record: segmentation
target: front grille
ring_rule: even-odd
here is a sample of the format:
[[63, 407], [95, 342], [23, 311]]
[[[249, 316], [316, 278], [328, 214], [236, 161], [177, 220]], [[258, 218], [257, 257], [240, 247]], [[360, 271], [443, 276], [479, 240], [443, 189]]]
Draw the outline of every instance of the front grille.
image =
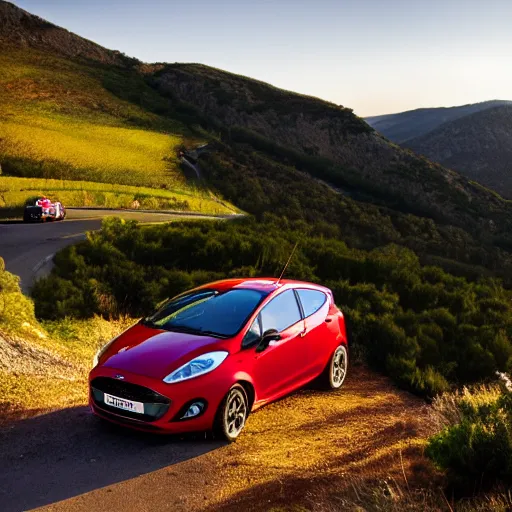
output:
[[[168, 398], [146, 387], [131, 383], [104, 377], [96, 377], [91, 383], [91, 394], [95, 405], [103, 411], [107, 411], [119, 416], [123, 416], [127, 418], [132, 418], [139, 421], [148, 422], [154, 421], [162, 417], [168, 410], [171, 402]], [[128, 400], [144, 403], [144, 414], [139, 413], [122, 409], [106, 404], [104, 398], [104, 393]]]
[[170, 400], [166, 397], [146, 387], [131, 383], [106, 377], [97, 377], [91, 382], [91, 386], [101, 391], [124, 399], [146, 403], [146, 402], [151, 403], [170, 404]]

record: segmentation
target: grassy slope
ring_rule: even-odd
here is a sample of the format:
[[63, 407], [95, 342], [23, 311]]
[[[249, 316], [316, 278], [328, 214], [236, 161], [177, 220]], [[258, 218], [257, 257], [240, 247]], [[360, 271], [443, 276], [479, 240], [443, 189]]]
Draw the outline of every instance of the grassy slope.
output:
[[98, 348], [125, 328], [132, 322], [128, 319], [112, 322], [97, 318], [88, 321], [66, 320], [59, 322], [39, 323], [34, 315], [33, 302], [22, 294], [19, 287], [19, 278], [3, 270], [3, 261], [0, 257], [0, 426], [15, 418], [25, 417], [68, 405], [84, 404], [87, 396], [86, 380], [94, 354]]
[[[207, 192], [199, 190], [192, 184], [187, 183], [175, 155], [174, 148], [183, 142], [196, 143], [183, 125], [165, 116], [167, 106], [164, 99], [145, 85], [142, 79], [132, 71], [95, 64], [81, 64], [30, 49], [20, 49], [3, 45], [0, 49], [0, 134], [0, 162], [3, 174], [28, 178], [49, 178], [82, 181], [77, 188], [91, 192], [86, 199], [75, 194], [61, 197], [71, 205], [125, 206], [135, 199], [136, 192], [132, 189], [109, 186], [105, 195], [96, 193], [98, 188], [83, 181], [139, 186], [153, 187], [159, 190], [143, 190], [142, 195], [156, 198], [149, 202], [149, 207], [171, 207], [176, 193], [189, 195], [186, 209], [216, 212], [228, 210], [211, 199]], [[36, 192], [50, 193], [55, 190], [50, 182], [48, 187], [30, 182], [1, 181], [1, 190], [9, 195], [0, 207], [20, 207], [26, 199]], [[184, 200], [177, 197], [177, 203]]]
[[[3, 354], [0, 345], [0, 425], [19, 419], [61, 408], [84, 404], [87, 400], [87, 379], [94, 354], [104, 343], [118, 334], [130, 324], [130, 320], [107, 321], [98, 317], [87, 321], [66, 320], [58, 323], [36, 324], [39, 335], [35, 335], [25, 328], [19, 331], [22, 338], [15, 334], [4, 332], [5, 325], [0, 321], [0, 340], [7, 339], [19, 349], [18, 356], [24, 360], [22, 367], [6, 367], [2, 362]], [[30, 352], [22, 351], [23, 347], [29, 347]]]
[[55, 200], [61, 201], [64, 205], [82, 207], [103, 206], [109, 208], [131, 208], [136, 199], [139, 203], [141, 209], [164, 209], [200, 212], [210, 214], [220, 214], [231, 213], [236, 210], [227, 203], [216, 201], [213, 195], [206, 190], [189, 187], [166, 189], [154, 189], [147, 187], [142, 187], [81, 181], [61, 180], [37, 178], [24, 178], [0, 176], [0, 217], [13, 217], [21, 215], [25, 202], [41, 195], [47, 195]]

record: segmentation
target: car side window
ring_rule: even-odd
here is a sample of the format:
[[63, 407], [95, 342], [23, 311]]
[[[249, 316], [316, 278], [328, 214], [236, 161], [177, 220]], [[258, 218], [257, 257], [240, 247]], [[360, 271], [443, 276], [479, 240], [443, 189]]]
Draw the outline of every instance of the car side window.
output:
[[297, 289], [297, 294], [298, 292], [300, 302], [301, 302], [305, 317], [308, 317], [315, 313], [326, 303], [327, 297], [323, 292], [317, 290], [305, 289]]
[[265, 305], [260, 314], [261, 316], [262, 332], [264, 333], [270, 329], [275, 329], [280, 332], [302, 320], [301, 313], [293, 290], [287, 290], [273, 299], [266, 305]]
[[245, 335], [242, 341], [242, 348], [245, 348], [251, 346], [257, 342], [261, 339], [261, 333], [260, 316], [258, 316], [253, 322], [251, 326]]

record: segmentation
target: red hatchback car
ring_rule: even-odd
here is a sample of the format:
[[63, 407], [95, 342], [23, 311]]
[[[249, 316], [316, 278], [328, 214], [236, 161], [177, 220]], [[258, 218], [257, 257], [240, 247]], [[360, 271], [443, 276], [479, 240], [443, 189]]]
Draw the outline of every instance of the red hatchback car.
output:
[[228, 441], [234, 441], [240, 433], [250, 412], [297, 389], [318, 377], [329, 390], [342, 387], [348, 368], [348, 347], [344, 316], [334, 303], [332, 292], [325, 287], [300, 281], [252, 278], [224, 280], [208, 284], [182, 294], [166, 302], [152, 315], [143, 319], [104, 346], [95, 357], [95, 366], [90, 374], [90, 406], [96, 415], [111, 421], [146, 431], [176, 433], [211, 430]]

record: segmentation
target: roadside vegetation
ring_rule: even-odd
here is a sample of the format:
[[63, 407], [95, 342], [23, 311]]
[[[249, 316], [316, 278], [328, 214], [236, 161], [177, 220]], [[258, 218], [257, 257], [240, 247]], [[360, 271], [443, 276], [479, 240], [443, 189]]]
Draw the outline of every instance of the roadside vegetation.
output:
[[8, 177], [0, 175], [0, 218], [22, 217], [24, 206], [44, 194], [53, 200], [60, 201], [67, 207], [139, 208], [145, 210], [150, 210], [154, 209], [199, 212], [209, 214], [228, 214], [238, 210], [226, 202], [219, 200], [207, 190], [203, 188], [184, 187], [180, 189], [155, 188], [119, 185], [82, 181]]
[[497, 481], [507, 488], [512, 487], [512, 382], [504, 373], [500, 384], [474, 386], [436, 398], [433, 405], [433, 414], [442, 430], [429, 440], [426, 453], [440, 469], [446, 471], [451, 488], [459, 493], [471, 493], [489, 490]]
[[[278, 275], [295, 241], [299, 241], [299, 247], [287, 271], [287, 276], [326, 284], [333, 290], [338, 304], [350, 317], [355, 351], [364, 354], [371, 366], [390, 375], [398, 384], [430, 399], [454, 385], [495, 378], [495, 371], [512, 371], [512, 344], [509, 337], [512, 330], [511, 294], [496, 279], [482, 279], [476, 282], [453, 276], [436, 267], [421, 265], [417, 256], [408, 249], [392, 244], [369, 251], [349, 248], [345, 243], [333, 237], [329, 227], [313, 226], [299, 221], [291, 222], [267, 215], [262, 222], [244, 219], [228, 223], [198, 224], [184, 222], [141, 229], [135, 223], [112, 219], [106, 220], [100, 232], [90, 233], [86, 242], [67, 248], [55, 257], [55, 268], [50, 276], [38, 282], [33, 289], [37, 316], [55, 320], [68, 316], [86, 318], [98, 315], [109, 317], [146, 315], [160, 301], [195, 285], [219, 278], [242, 275], [255, 276]], [[47, 289], [53, 289], [51, 300], [46, 293]]]

